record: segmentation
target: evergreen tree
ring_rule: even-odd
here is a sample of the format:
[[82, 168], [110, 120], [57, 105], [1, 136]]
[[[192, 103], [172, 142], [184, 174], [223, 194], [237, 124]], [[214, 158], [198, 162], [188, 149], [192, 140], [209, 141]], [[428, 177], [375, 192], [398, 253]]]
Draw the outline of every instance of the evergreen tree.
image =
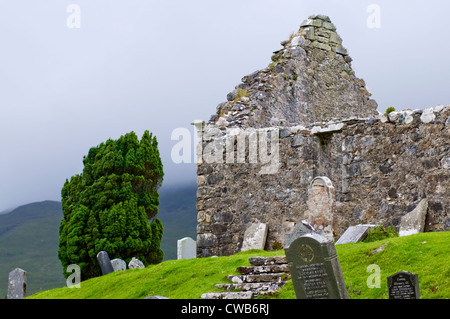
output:
[[[60, 235], [58, 256], [65, 270], [68, 265], [77, 264], [81, 269], [82, 281], [102, 274], [96, 257], [98, 252], [105, 250], [111, 258], [122, 258], [128, 263], [133, 256], [143, 261], [145, 265], [158, 263], [162, 261], [164, 254], [160, 247], [163, 230], [162, 222], [157, 217], [159, 201], [158, 189], [162, 183], [164, 175], [156, 138], [146, 130], [140, 141], [134, 132], [129, 133], [116, 140], [109, 140], [89, 150], [88, 155], [83, 158], [84, 169], [82, 173], [66, 181], [61, 191], [63, 216], [60, 226]], [[65, 277], [71, 274], [64, 272]]]

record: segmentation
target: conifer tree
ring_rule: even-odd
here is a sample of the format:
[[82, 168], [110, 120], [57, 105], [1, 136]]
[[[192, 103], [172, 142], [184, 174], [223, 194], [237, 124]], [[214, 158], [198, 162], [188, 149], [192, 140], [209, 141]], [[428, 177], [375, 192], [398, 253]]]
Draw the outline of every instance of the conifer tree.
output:
[[[116, 140], [110, 139], [91, 149], [83, 159], [84, 168], [81, 174], [73, 176], [65, 182], [61, 192], [62, 199], [63, 217], [60, 226], [60, 235], [58, 256], [65, 270], [68, 265], [73, 264], [80, 266], [82, 281], [102, 274], [96, 258], [97, 253], [103, 250], [112, 258], [122, 258], [128, 263], [133, 256], [143, 261], [145, 265], [158, 263], [162, 261], [164, 255], [160, 247], [163, 230], [162, 222], [157, 217], [159, 201], [158, 189], [162, 183], [164, 175], [156, 138], [146, 130], [140, 141], [134, 132], [128, 133]], [[71, 274], [64, 272], [65, 277]]]

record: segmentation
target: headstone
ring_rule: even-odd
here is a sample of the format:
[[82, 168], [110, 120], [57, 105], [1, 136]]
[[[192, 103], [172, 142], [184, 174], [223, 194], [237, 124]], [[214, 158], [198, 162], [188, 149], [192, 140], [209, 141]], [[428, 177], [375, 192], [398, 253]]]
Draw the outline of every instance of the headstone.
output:
[[131, 258], [133, 259], [129, 262], [128, 267], [130, 269], [140, 268], [141, 269], [145, 268], [145, 266], [142, 261], [134, 257]]
[[304, 235], [312, 233], [312, 230], [305, 225], [302, 221], [299, 221], [291, 233], [285, 235], [285, 246], [283, 246], [287, 249], [294, 240]]
[[367, 237], [369, 229], [376, 227], [376, 225], [357, 225], [355, 226], [350, 226], [339, 239], [336, 243], [336, 245], [341, 244], [354, 243], [359, 242], [363, 240]]
[[410, 273], [406, 271], [402, 271], [388, 277], [387, 278], [388, 287], [389, 295], [389, 299], [420, 299], [418, 275], [413, 273]]
[[9, 273], [8, 286], [7, 299], [23, 299], [26, 295], [27, 276], [27, 272], [22, 269], [18, 268], [15, 269]]
[[196, 249], [197, 251], [196, 241], [189, 237], [184, 238], [177, 241], [177, 259], [195, 259], [196, 257]]
[[246, 230], [244, 234], [244, 238], [241, 251], [245, 251], [255, 249], [263, 250], [266, 242], [267, 235], [268, 229], [267, 224], [261, 223], [254, 223]]
[[423, 199], [414, 210], [409, 213], [405, 215], [401, 219], [399, 233], [400, 237], [419, 233], [424, 231], [426, 215], [428, 210], [428, 199]]
[[302, 236], [293, 241], [285, 252], [297, 299], [348, 299], [348, 295], [340, 265], [334, 244], [326, 238], [315, 233]]
[[308, 208], [307, 216], [307, 220], [318, 232], [322, 232], [324, 237], [330, 240], [333, 240], [333, 230], [336, 228], [334, 224], [336, 221], [335, 214], [336, 216], [335, 189], [330, 179], [326, 177], [315, 177], [313, 180], [308, 191], [308, 200], [307, 204]]
[[117, 258], [112, 260], [111, 261], [112, 266], [114, 270], [115, 271], [125, 271], [126, 269], [126, 262], [124, 260]]
[[103, 275], [110, 274], [108, 273], [114, 272], [114, 270], [107, 252], [105, 251], [100, 251], [97, 255], [97, 259], [100, 265], [102, 272]]

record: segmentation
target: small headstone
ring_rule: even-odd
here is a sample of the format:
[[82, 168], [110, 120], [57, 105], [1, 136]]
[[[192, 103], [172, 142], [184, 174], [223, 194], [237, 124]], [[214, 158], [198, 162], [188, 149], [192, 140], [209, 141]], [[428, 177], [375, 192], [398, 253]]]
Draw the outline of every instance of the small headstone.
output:
[[130, 269], [140, 268], [141, 269], [145, 268], [145, 266], [142, 261], [134, 257], [131, 258], [133, 259], [129, 262], [128, 267]]
[[155, 299], [162, 300], [169, 299], [169, 298], [162, 296], [150, 296], [143, 299]]
[[423, 199], [414, 210], [409, 213], [405, 215], [401, 219], [399, 233], [399, 237], [406, 236], [416, 234], [424, 231], [426, 215], [428, 210], [428, 199]]
[[314, 228], [318, 232], [322, 232], [324, 237], [330, 240], [333, 240], [333, 231], [335, 227], [336, 204], [335, 199], [335, 189], [330, 179], [322, 176], [314, 178], [308, 191], [308, 200], [307, 204], [308, 208], [307, 216], [307, 220]]
[[367, 237], [369, 229], [376, 227], [376, 225], [357, 225], [355, 226], [350, 226], [339, 239], [336, 243], [336, 245], [341, 244], [354, 243], [359, 242], [363, 240]]
[[263, 250], [266, 242], [268, 229], [267, 224], [261, 223], [254, 223], [246, 230], [244, 234], [244, 238], [241, 251], [245, 251], [255, 249]]
[[125, 271], [126, 269], [126, 262], [124, 260], [117, 258], [112, 260], [111, 261], [112, 266], [114, 270], [115, 271]]
[[297, 299], [348, 299], [348, 295], [335, 247], [332, 241], [327, 240], [326, 238], [315, 233], [302, 236], [293, 241], [285, 252]]
[[312, 233], [312, 230], [306, 226], [303, 222], [299, 221], [291, 233], [285, 235], [285, 246], [283, 246], [287, 249], [294, 240], [304, 235]]
[[9, 273], [8, 286], [7, 299], [23, 299], [26, 295], [27, 276], [27, 272], [22, 269], [18, 268], [15, 269]]
[[184, 238], [177, 241], [177, 259], [195, 259], [196, 257], [196, 249], [197, 251], [196, 241], [189, 237]]
[[391, 276], [387, 277], [388, 288], [389, 294], [389, 299], [420, 299], [418, 276], [417, 274], [406, 272], [408, 271], [403, 271], [395, 274]]
[[102, 272], [103, 275], [110, 274], [108, 273], [114, 272], [113, 265], [112, 267], [111, 261], [107, 252], [105, 251], [100, 251], [97, 255], [97, 259], [100, 265]]

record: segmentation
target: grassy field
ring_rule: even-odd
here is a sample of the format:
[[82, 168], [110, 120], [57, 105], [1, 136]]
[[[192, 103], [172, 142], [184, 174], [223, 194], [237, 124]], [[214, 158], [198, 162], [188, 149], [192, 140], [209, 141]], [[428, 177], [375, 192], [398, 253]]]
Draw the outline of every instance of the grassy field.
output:
[[[403, 270], [419, 274], [419, 285], [422, 299], [450, 299], [450, 248], [448, 244], [450, 240], [450, 231], [440, 233], [426, 233], [405, 237], [390, 238], [374, 242], [340, 245], [336, 246], [338, 255], [346, 284], [351, 299], [388, 299], [386, 277]], [[169, 260], [157, 265], [150, 266], [144, 269], [136, 269], [112, 273], [108, 275], [88, 280], [81, 283], [81, 288], [60, 288], [34, 294], [28, 298], [43, 299], [138, 299], [153, 295], [160, 295], [173, 299], [198, 299], [203, 293], [221, 291], [213, 285], [227, 282], [226, 276], [230, 274], [236, 274], [236, 267], [249, 265], [248, 256], [275, 256], [284, 255], [284, 251], [249, 251], [226, 257], [215, 257], [187, 260]], [[367, 267], [374, 264], [378, 265], [381, 272], [380, 288], [368, 288], [367, 279], [372, 273], [367, 271]], [[286, 285], [277, 293], [267, 298], [282, 299], [291, 299], [295, 297], [292, 281], [288, 281]], [[388, 242], [384, 250], [371, 256], [370, 251]]]

